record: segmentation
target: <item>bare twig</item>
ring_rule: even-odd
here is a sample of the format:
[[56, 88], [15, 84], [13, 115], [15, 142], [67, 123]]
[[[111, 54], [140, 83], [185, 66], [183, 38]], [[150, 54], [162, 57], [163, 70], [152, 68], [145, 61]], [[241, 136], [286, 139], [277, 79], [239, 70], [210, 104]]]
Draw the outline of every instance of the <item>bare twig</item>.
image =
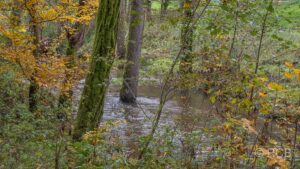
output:
[[236, 39], [237, 33], [238, 23], [239, 9], [238, 10], [239, 6], [239, 1], [237, 0], [236, 5], [235, 18], [234, 33], [232, 39], [232, 41], [231, 46], [229, 52], [229, 57], [231, 57], [232, 53], [233, 52]]
[[[261, 32], [260, 37], [258, 49], [257, 54], [255, 66], [255, 72], [254, 70], [255, 75], [257, 75], [260, 61], [261, 52], [263, 39], [266, 32], [267, 24], [267, 20], [270, 13], [269, 10], [267, 10], [265, 15], [264, 16], [262, 24]], [[250, 97], [250, 101], [253, 101], [254, 91], [254, 85], [251, 89]], [[270, 3], [271, 6], [273, 4], [273, 0], [271, 0]]]

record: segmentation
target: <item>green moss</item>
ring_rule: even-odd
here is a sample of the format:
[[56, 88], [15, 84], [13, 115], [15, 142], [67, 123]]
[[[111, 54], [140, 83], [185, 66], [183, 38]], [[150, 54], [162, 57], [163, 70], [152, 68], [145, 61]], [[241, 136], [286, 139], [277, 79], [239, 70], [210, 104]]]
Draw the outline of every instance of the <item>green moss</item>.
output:
[[110, 72], [111, 67], [114, 59], [114, 52], [116, 37], [116, 27], [119, 9], [120, 0], [102, 0], [98, 12], [96, 26], [96, 32], [95, 36], [93, 52], [89, 72], [87, 76], [82, 96], [80, 101], [75, 129], [74, 134], [74, 139], [79, 139], [86, 132], [92, 130], [97, 127], [103, 114], [104, 102], [105, 95], [108, 84], [108, 80]]

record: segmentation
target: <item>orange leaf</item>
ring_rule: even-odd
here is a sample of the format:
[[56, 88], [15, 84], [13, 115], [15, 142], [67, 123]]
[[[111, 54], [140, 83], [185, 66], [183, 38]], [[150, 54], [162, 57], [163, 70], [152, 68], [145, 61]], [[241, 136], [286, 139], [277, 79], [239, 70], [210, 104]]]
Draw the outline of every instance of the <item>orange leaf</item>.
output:
[[290, 68], [293, 68], [293, 65], [291, 63], [287, 62], [285, 62], [285, 65]]
[[286, 78], [291, 79], [292, 78], [292, 74], [287, 72], [285, 72], [284, 75]]
[[259, 96], [264, 97], [268, 96], [267, 95], [267, 93], [265, 92], [259, 92]]

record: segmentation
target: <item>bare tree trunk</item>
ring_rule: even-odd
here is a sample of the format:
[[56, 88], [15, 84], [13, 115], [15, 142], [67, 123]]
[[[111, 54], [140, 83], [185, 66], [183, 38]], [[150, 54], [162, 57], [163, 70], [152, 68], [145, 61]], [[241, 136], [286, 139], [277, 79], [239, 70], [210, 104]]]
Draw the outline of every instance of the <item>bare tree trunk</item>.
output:
[[126, 0], [127, 2], [126, 1], [127, 5], [126, 8], [127, 6], [127, 12], [128, 10], [127, 15], [127, 22], [131, 21], [130, 20], [131, 15], [130, 11], [131, 11], [132, 0]]
[[237, 35], [238, 24], [239, 10], [239, 1], [237, 0], [236, 3], [235, 19], [234, 29], [231, 45], [229, 51], [229, 57], [232, 57], [232, 54], [235, 48], [235, 43]]
[[139, 68], [139, 59], [141, 55], [141, 51], [143, 35], [144, 25], [144, 17], [143, 0], [133, 0], [132, 3], [131, 14], [131, 18], [129, 28], [129, 38], [127, 52], [127, 60], [124, 74], [123, 79], [123, 84], [122, 88], [120, 92], [120, 97], [121, 101], [128, 103], [133, 103], [136, 101], [138, 84]]
[[[263, 19], [261, 27], [261, 31], [260, 36], [258, 49], [255, 64], [255, 69], [254, 74], [257, 75], [258, 73], [260, 61], [262, 47], [263, 45], [263, 40], [267, 31], [267, 20], [270, 13], [269, 9], [268, 8], [264, 16], [263, 15]], [[259, 109], [254, 104], [252, 112], [250, 111], [248, 112], [248, 116], [249, 118], [254, 120], [256, 124], [256, 120], [258, 115]], [[250, 96], [250, 101], [253, 102], [254, 96], [256, 91], [255, 90], [255, 85], [251, 87]], [[270, 6], [272, 7], [273, 5], [273, 0], [270, 0], [269, 5]]]
[[170, 1], [171, 0], [161, 0], [161, 7], [160, 16], [162, 20], [167, 14], [167, 9], [169, 5]]
[[125, 59], [126, 51], [126, 47], [125, 43], [126, 39], [126, 16], [127, 18], [126, 9], [126, 0], [121, 0], [120, 5], [120, 11], [118, 23], [117, 43], [116, 52], [118, 58], [121, 59]]
[[82, 94], [79, 106], [74, 132], [73, 139], [79, 140], [84, 133], [88, 131], [94, 130], [98, 126], [103, 114], [104, 102], [106, 91], [107, 90], [110, 71], [115, 57], [115, 51], [117, 28], [117, 23], [119, 11], [120, 0], [101, 0], [98, 11], [96, 25], [96, 31], [93, 52], [90, 66], [89, 73], [86, 78], [84, 89]]
[[148, 21], [152, 20], [152, 1], [150, 0], [145, 0], [145, 17], [147, 21]]
[[[265, 16], [264, 14], [263, 19], [261, 27], [261, 31], [260, 36], [258, 49], [255, 63], [255, 67], [254, 74], [256, 75], [258, 73], [260, 61], [261, 52], [263, 39], [265, 35], [267, 27], [267, 20], [270, 13], [271, 12], [267, 10]], [[254, 87], [252, 87], [251, 90], [250, 94], [250, 98], [251, 102], [253, 100], [254, 92]], [[270, 0], [270, 5], [273, 5], [273, 0]]]

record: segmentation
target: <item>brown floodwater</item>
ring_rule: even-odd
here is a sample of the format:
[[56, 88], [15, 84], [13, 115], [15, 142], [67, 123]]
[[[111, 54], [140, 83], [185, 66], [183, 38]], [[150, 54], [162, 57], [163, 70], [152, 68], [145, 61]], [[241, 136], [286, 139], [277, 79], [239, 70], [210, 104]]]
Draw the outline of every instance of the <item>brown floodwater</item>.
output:
[[[138, 136], [146, 135], [150, 132], [152, 125], [159, 103], [159, 98], [161, 91], [161, 87], [150, 82], [150, 85], [143, 85], [139, 86], [138, 91], [137, 104], [133, 105], [130, 105], [122, 103], [119, 98], [120, 85], [110, 85], [106, 95], [104, 113], [102, 120], [102, 122], [109, 121], [127, 121], [122, 123], [113, 129], [113, 132], [129, 142], [133, 143], [137, 142]], [[184, 97], [178, 92], [172, 94], [172, 97], [168, 100], [164, 106], [158, 129], [163, 127], [161, 126], [176, 127], [183, 131], [191, 131], [196, 128], [200, 128], [207, 125], [207, 119], [210, 118], [209, 113], [212, 107], [207, 97], [199, 92], [192, 92], [188, 97]], [[74, 109], [76, 110], [84, 84], [84, 80], [82, 80], [74, 90]]]
[[[117, 136], [130, 151], [135, 152], [139, 147], [139, 140], [140, 136], [145, 136], [150, 133], [155, 115], [157, 111], [159, 103], [159, 98], [161, 91], [160, 85], [151, 83], [142, 83], [144, 84], [139, 86], [138, 91], [137, 104], [133, 105], [124, 104], [120, 101], [119, 96], [120, 85], [110, 85], [106, 97], [105, 101], [104, 114], [101, 122], [105, 122], [110, 121], [114, 122], [119, 121], [124, 121], [119, 125], [113, 128], [111, 134]], [[177, 137], [178, 146], [181, 147], [180, 143], [180, 139], [187, 133], [205, 128], [209, 128], [216, 125], [220, 124], [220, 120], [213, 112], [214, 106], [211, 105], [210, 100], [207, 96], [198, 91], [195, 91], [190, 93], [188, 97], [182, 95], [178, 92], [172, 93], [172, 97], [168, 100], [164, 106], [162, 115], [159, 123], [158, 132], [159, 132], [165, 127], [176, 128], [178, 134]], [[74, 90], [74, 110], [76, 110], [84, 84], [84, 80], [82, 80]], [[206, 144], [206, 148], [211, 149], [211, 141], [217, 137], [215, 136], [203, 134], [202, 143]], [[198, 154], [204, 154], [208, 152], [201, 147], [199, 147]], [[271, 135], [277, 135], [275, 131]], [[262, 124], [256, 127], [261, 128]]]

